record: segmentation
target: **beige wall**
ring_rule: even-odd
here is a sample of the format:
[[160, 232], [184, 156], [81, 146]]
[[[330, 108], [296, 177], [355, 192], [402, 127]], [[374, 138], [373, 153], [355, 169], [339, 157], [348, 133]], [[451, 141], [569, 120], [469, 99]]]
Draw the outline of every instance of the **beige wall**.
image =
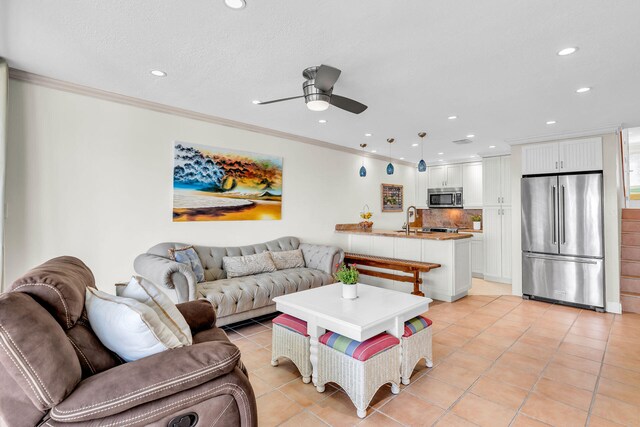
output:
[[[613, 133], [601, 135], [603, 140], [603, 170], [604, 204], [605, 261], [605, 287], [606, 307], [607, 311], [620, 313], [621, 309], [620, 303], [620, 213], [622, 209], [620, 155], [618, 135]], [[514, 253], [512, 269], [513, 269], [512, 289], [513, 295], [522, 295], [522, 272], [521, 239], [521, 221], [520, 210], [521, 202], [520, 181], [522, 174], [522, 145], [512, 146], [511, 159], [512, 175], [513, 225], [513, 247]]]
[[[405, 206], [413, 204], [415, 195], [415, 168], [397, 165], [394, 176], [386, 176], [384, 160], [366, 159], [368, 175], [364, 180], [357, 175], [361, 160], [359, 156], [321, 147], [120, 104], [18, 81], [9, 80], [9, 125], [7, 178], [6, 261], [4, 276], [9, 283], [31, 267], [52, 257], [72, 254], [84, 260], [94, 272], [99, 287], [111, 292], [115, 282], [127, 279], [133, 273], [132, 264], [134, 257], [158, 242], [169, 241], [213, 245], [241, 245], [260, 242], [286, 235], [299, 236], [303, 241], [344, 245], [347, 237], [333, 233], [335, 223], [358, 222], [360, 209], [366, 203], [372, 208], [375, 226], [398, 229], [404, 221], [404, 213], [380, 213], [380, 183], [404, 184]], [[284, 156], [283, 219], [279, 221], [257, 221], [172, 223], [172, 154], [174, 140]]]

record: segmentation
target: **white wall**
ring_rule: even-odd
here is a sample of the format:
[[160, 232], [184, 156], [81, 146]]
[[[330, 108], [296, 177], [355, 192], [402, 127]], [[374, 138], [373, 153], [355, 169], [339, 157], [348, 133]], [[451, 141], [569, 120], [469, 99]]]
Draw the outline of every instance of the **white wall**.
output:
[[[621, 309], [620, 302], [620, 223], [622, 204], [621, 162], [618, 136], [614, 133], [601, 135], [603, 142], [603, 169], [605, 256], [605, 294], [607, 311], [620, 313]], [[511, 159], [512, 174], [513, 232], [513, 242], [514, 254], [512, 268], [513, 273], [512, 286], [512, 294], [517, 295], [522, 295], [522, 270], [521, 241], [521, 218], [520, 214], [521, 200], [521, 192], [520, 181], [522, 174], [522, 145], [512, 146]]]
[[[242, 245], [260, 242], [287, 235], [299, 236], [304, 241], [346, 246], [346, 235], [334, 234], [334, 224], [359, 222], [359, 211], [365, 203], [373, 210], [374, 227], [398, 229], [404, 222], [404, 213], [381, 213], [380, 186], [381, 182], [405, 185], [405, 206], [413, 204], [415, 196], [415, 168], [397, 165], [394, 176], [386, 176], [386, 161], [366, 159], [368, 175], [365, 179], [358, 176], [361, 158], [352, 154], [284, 139], [138, 108], [18, 81], [9, 80], [9, 122], [7, 178], [6, 260], [4, 276], [8, 284], [35, 265], [55, 256], [72, 255], [79, 257], [93, 270], [99, 288], [113, 292], [113, 283], [124, 280], [133, 273], [133, 258], [155, 244], [164, 241], [211, 245]], [[225, 221], [172, 223], [172, 169], [174, 140], [284, 156], [283, 212], [281, 221]]]

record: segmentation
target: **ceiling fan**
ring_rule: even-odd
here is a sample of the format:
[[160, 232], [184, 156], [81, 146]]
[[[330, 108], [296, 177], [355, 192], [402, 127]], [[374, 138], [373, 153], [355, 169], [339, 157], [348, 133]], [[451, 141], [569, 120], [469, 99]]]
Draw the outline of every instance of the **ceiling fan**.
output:
[[367, 106], [349, 98], [333, 94], [333, 88], [341, 73], [341, 70], [327, 65], [321, 65], [307, 68], [302, 72], [303, 76], [306, 80], [303, 84], [303, 89], [304, 95], [285, 98], [262, 102], [254, 102], [258, 105], [264, 105], [301, 98], [305, 98], [305, 102], [309, 110], [316, 111], [324, 111], [331, 105], [355, 114], [360, 114], [368, 108]]

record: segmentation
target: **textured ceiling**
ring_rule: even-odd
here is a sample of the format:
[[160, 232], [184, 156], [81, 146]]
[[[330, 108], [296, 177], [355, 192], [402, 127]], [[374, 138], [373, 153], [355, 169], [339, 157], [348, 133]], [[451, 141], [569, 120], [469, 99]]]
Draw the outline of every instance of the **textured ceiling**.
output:
[[[394, 0], [248, 0], [247, 8], [238, 12], [225, 7], [222, 0], [167, 1], [163, 0], [48, 0], [0, 0], [0, 53], [12, 67], [45, 76], [351, 147], [366, 142], [380, 154], [388, 154], [387, 137], [396, 137], [392, 155], [416, 162], [420, 156], [417, 131], [428, 131], [424, 152], [427, 161], [468, 159], [473, 155], [509, 150], [506, 141], [537, 136], [561, 135], [618, 124], [640, 125], [640, 57], [638, 53], [640, 0], [460, 0], [456, 1]], [[334, 92], [366, 103], [370, 108], [359, 116], [334, 108], [319, 113], [306, 110], [303, 100], [258, 107], [250, 101], [300, 95], [303, 68], [324, 63], [343, 69]], [[580, 46], [576, 54], [560, 58], [555, 52], [566, 46]], [[473, 144], [458, 146], [450, 142], [474, 133]], [[148, 74], [151, 69], [165, 70], [169, 76], [159, 79]], [[574, 93], [582, 85], [594, 88], [587, 94]], [[549, 120], [558, 121], [553, 127], [545, 124]]]

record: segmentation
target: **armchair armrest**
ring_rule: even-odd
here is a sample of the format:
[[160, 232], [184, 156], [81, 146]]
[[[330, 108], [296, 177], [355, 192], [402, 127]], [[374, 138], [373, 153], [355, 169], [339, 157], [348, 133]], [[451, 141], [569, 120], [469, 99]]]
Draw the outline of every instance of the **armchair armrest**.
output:
[[123, 364], [85, 379], [77, 387], [66, 399], [51, 410], [51, 419], [62, 422], [78, 422], [102, 418], [123, 412], [137, 406], [166, 397], [197, 386], [233, 371], [240, 358], [240, 351], [234, 344], [221, 342], [203, 342], [195, 345], [169, 350], [132, 362]]
[[216, 322], [216, 311], [212, 304], [207, 300], [196, 300], [178, 304], [175, 305], [185, 319], [190, 328], [193, 335], [201, 331], [213, 328]]
[[336, 265], [343, 261], [344, 256], [344, 252], [341, 248], [334, 246], [317, 245], [315, 244], [301, 243], [299, 247], [302, 251], [306, 266], [315, 269], [323, 271], [329, 274], [335, 273], [336, 269]]
[[175, 288], [180, 302], [191, 301], [196, 299], [197, 292], [196, 289], [196, 277], [190, 267], [186, 265], [161, 256], [146, 253], [138, 256], [134, 261], [134, 268], [137, 273], [157, 285], [166, 287], [170, 289]]

